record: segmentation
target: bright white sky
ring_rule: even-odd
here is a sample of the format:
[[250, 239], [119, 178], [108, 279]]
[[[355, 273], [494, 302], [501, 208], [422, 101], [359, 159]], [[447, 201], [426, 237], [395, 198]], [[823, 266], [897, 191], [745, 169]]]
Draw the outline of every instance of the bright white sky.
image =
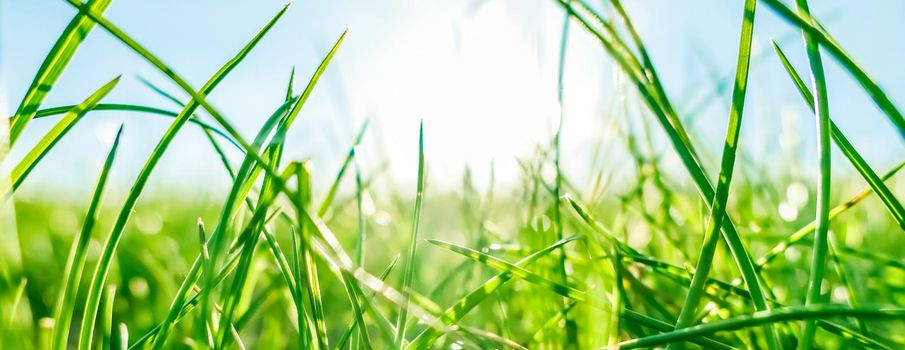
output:
[[[301, 87], [343, 28], [350, 27], [349, 36], [303, 111], [290, 137], [287, 154], [294, 158], [313, 157], [322, 179], [332, 178], [357, 128], [369, 117], [373, 127], [362, 149], [365, 163], [372, 167], [389, 160], [391, 180], [402, 185], [416, 176], [418, 120], [424, 119], [430, 177], [437, 184], [458, 185], [466, 163], [472, 167], [478, 179], [486, 178], [492, 161], [502, 182], [517, 177], [516, 156], [527, 156], [538, 142], [548, 141], [557, 117], [556, 74], [563, 11], [551, 0], [347, 1], [297, 1], [268, 37], [213, 93], [210, 100], [250, 138], [264, 118], [281, 102], [290, 68], [297, 67]], [[198, 87], [257, 31], [282, 5], [282, 1], [150, 1], [118, 0], [107, 10], [107, 16]], [[734, 71], [742, 1], [688, 1], [625, 1], [679, 110], [690, 107], [684, 96], [700, 97], [712, 88], [710, 75], [727, 76]], [[123, 147], [114, 179], [126, 189], [169, 122], [155, 117], [97, 112], [82, 121], [33, 174], [22, 191], [49, 194], [62, 189], [83, 192], [85, 184], [93, 184], [107, 147], [105, 143], [121, 121], [126, 123]], [[769, 48], [769, 38], [787, 38], [784, 47], [799, 67], [804, 67], [802, 41], [766, 7], [759, 7], [755, 40], [756, 55], [763, 55], [752, 71], [743, 141], [742, 147], [767, 148], [777, 143], [783, 123], [797, 129], [805, 143], [813, 137], [812, 120]], [[901, 107], [905, 107], [905, 72], [902, 68], [905, 1], [890, 0], [865, 2], [814, 1], [812, 10], [848, 50], [878, 80]], [[573, 24], [567, 63], [564, 142], [565, 166], [580, 172], [611, 120], [603, 118], [614, 102], [612, 63], [585, 31]], [[139, 74], [179, 95], [174, 85], [105, 32], [96, 27], [46, 101], [45, 107], [76, 103], [117, 74], [124, 74], [124, 80], [104, 101], [145, 104], [175, 109], [138, 82]], [[62, 0], [3, 0], [2, 5], [2, 67], [8, 113], [12, 113], [48, 50], [75, 11]], [[903, 144], [884, 117], [832, 61], [828, 59], [833, 117], [873, 165], [884, 170], [905, 155]], [[175, 140], [157, 171], [152, 186], [224, 186], [226, 178], [202, 134], [190, 126]], [[692, 128], [706, 146], [717, 151], [725, 128], [727, 97], [699, 116]], [[51, 125], [50, 119], [33, 122], [13, 157], [19, 155]]]

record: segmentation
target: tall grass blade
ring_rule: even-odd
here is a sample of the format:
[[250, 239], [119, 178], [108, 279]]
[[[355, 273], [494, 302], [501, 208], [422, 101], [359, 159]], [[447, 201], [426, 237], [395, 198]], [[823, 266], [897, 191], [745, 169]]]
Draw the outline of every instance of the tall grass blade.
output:
[[[875, 192], [902, 229], [905, 230], [905, 210], [890, 189], [885, 185], [883, 181], [869, 165], [849, 141], [835, 123], [830, 121], [832, 139], [852, 164], [859, 173], [867, 182], [871, 189]], [[774, 42], [773, 46], [776, 53], [779, 57], [785, 69], [805, 101], [807, 102], [812, 111], [815, 111], [813, 94], [809, 90], [778, 44]]]
[[[817, 119], [819, 176], [818, 181], [816, 216], [816, 224], [807, 293], [805, 302], [806, 306], [823, 303], [822, 288], [827, 262], [829, 221], [831, 180], [830, 127], [828, 95], [822, 60], [820, 54], [818, 43], [814, 37], [813, 31], [804, 29], [803, 35], [810, 67], [814, 101], [811, 105]], [[816, 323], [812, 320], [805, 320], [797, 348], [808, 350], [813, 347], [814, 335], [816, 331]], [[808, 0], [796, 0], [798, 12], [809, 15]]]
[[[416, 266], [415, 256], [418, 239], [418, 233], [421, 216], [424, 186], [424, 143], [423, 120], [419, 127], [418, 166], [417, 189], [412, 221], [412, 231], [404, 264], [404, 275], [402, 285], [402, 290], [410, 290]], [[394, 343], [397, 348], [402, 349], [404, 345], [409, 304], [409, 294], [406, 293], [398, 314], [396, 324], [396, 332]]]
[[[727, 129], [716, 193], [711, 206], [710, 216], [705, 233], [704, 242], [688, 292], [676, 323], [676, 328], [680, 329], [691, 324], [694, 320], [709, 273], [712, 268], [714, 255], [719, 241], [719, 232], [726, 216], [726, 206], [728, 202], [728, 196], [733, 175], [748, 82], [748, 76], [750, 64], [756, 6], [756, 0], [745, 0], [735, 79]], [[768, 348], [775, 349], [781, 348], [776, 330], [767, 325], [764, 329]], [[680, 344], [674, 343], [667, 346], [667, 350], [677, 349]]]
[[[117, 217], [108, 239], [105, 243], [90, 285], [88, 297], [85, 304], [85, 319], [82, 326], [79, 344], [79, 350], [87, 350], [91, 344], [94, 324], [102, 290], [106, 280], [114, 254], [124, 231], [125, 226], [140, 195], [152, 172], [175, 136], [197, 108], [200, 102], [194, 98], [200, 94], [195, 93], [192, 100], [180, 113], [160, 140], [137, 177]], [[207, 82], [201, 91], [205, 94], [209, 94], [228, 73], [239, 64], [285, 12], [284, 7], [262, 30]], [[134, 43], [120, 31], [110, 30], [111, 26], [96, 13], [77, 3], [69, 2], [113, 33], [118, 33], [117, 37], [126, 42]], [[152, 61], [159, 63], [171, 76], [177, 76], [156, 58]], [[142, 48], [143, 56], [147, 58], [153, 56]], [[134, 47], [139, 47], [136, 43]]]
[[818, 43], [839, 63], [850, 73], [880, 109], [890, 120], [898, 130], [900, 135], [905, 139], [905, 117], [875, 80], [849, 55], [809, 12], [805, 11], [795, 12], [779, 0], [760, 0], [773, 9], [776, 14], [808, 34], [814, 41]]
[[73, 240], [67, 260], [63, 280], [54, 309], [54, 327], [51, 345], [51, 349], [66, 349], [71, 324], [76, 303], [76, 297], [86, 262], [86, 255], [90, 238], [98, 217], [98, 211], [101, 205], [102, 197], [113, 162], [120, 143], [123, 128], [122, 124], [117, 132], [112, 145], [108, 153], [92, 196], [80, 232]]

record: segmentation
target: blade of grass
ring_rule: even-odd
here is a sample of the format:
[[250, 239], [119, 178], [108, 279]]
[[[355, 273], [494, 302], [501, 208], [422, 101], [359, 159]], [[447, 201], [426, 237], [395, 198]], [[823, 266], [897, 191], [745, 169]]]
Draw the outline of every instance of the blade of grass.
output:
[[[195, 98], [201, 95], [195, 93], [192, 100], [180, 113], [160, 140], [137, 177], [119, 213], [108, 238], [105, 243], [94, 274], [85, 305], [85, 318], [83, 322], [79, 345], [79, 350], [87, 350], [90, 346], [93, 334], [93, 329], [101, 292], [111, 265], [113, 255], [122, 237], [125, 226], [140, 195], [152, 172], [175, 136], [190, 117], [201, 101]], [[227, 62], [205, 85], [201, 91], [205, 94], [209, 94], [226, 75], [241, 62], [254, 47], [273, 26], [287, 8], [284, 8], [256, 34], [249, 43], [240, 50], [237, 55]], [[76, 1], [73, 5], [103, 26], [104, 22], [98, 21], [99, 17], [95, 12], [84, 7]], [[156, 60], [170, 75], [175, 76], [171, 69]], [[144, 57], [154, 57], [144, 49]], [[121, 38], [125, 38], [125, 33], [118, 32], [122, 35], [116, 35]], [[115, 32], [110, 30], [109, 26], [104, 26], [108, 31]]]
[[[831, 179], [830, 126], [828, 96], [824, 71], [818, 44], [812, 31], [803, 30], [804, 41], [806, 45], [814, 96], [812, 105], [817, 120], [818, 144], [818, 162], [819, 170], [816, 213], [816, 227], [813, 246], [811, 265], [805, 304], [807, 306], [823, 303], [822, 288], [827, 261]], [[802, 329], [802, 334], [799, 338], [798, 349], [812, 350], [816, 325], [813, 320], [806, 320]], [[796, 0], [798, 13], [809, 14], [807, 0]]]
[[[345, 348], [346, 344], [357, 327], [361, 327], [361, 325], [356, 318], [349, 326], [335, 347], [337, 350]], [[380, 281], [385, 281], [400, 259], [400, 255], [397, 254], [390, 263], [384, 270], [379, 277]], [[371, 308], [370, 302], [374, 297], [374, 293], [363, 297], [363, 301], [365, 301], [363, 308]], [[393, 341], [393, 336], [391, 333], [388, 338], [389, 341]]]
[[[514, 277], [544, 287], [552, 292], [601, 309], [609, 309], [606, 305], [597, 304], [588, 299], [586, 293], [556, 282], [487, 254], [446, 242], [435, 240], [428, 240], [428, 242], [460, 254], [470, 259], [484, 264], [499, 271], [509, 273]], [[660, 331], [667, 332], [674, 329], [674, 325], [644, 315], [631, 310], [625, 309], [624, 315], [626, 319], [644, 326]], [[726, 349], [732, 347], [707, 338], [694, 339], [693, 342], [717, 348]]]
[[[468, 294], [452, 304], [453, 305], [445, 310], [440, 318], [443, 322], [439, 328], [444, 329], [454, 325], [472, 310], [506, 283], [513, 276], [509, 273], [503, 272], [493, 277], [474, 289]], [[539, 251], [533, 253], [515, 263], [514, 266], [521, 267], [525, 267], [556, 250], [560, 250], [567, 243], [580, 239], [580, 237], [574, 236], [560, 240], [549, 246]], [[442, 335], [436, 328], [427, 328], [415, 337], [409, 345], [408, 349], [424, 349], [430, 347], [437, 338]]]
[[[149, 114], [174, 118], [178, 116], [178, 113], [162, 109], [147, 106], [127, 104], [108, 104], [100, 103], [85, 111], [124, 111], [145, 113]], [[204, 130], [212, 132], [225, 139], [236, 147], [237, 149], [242, 150], [240, 145], [228, 135], [221, 130], [202, 121], [193, 118], [188, 121], [198, 126]], [[76, 105], [70, 105], [66, 106], [61, 106], [38, 110], [33, 119], [38, 119], [55, 115], [63, 114], [68, 112], [76, 107]]]
[[[260, 162], [261, 156], [256, 151], [246, 152], [245, 157], [237, 173], [215, 230], [210, 239], [210, 245], [212, 265], [216, 266], [219, 257], [226, 241], [225, 232], [239, 203], [245, 200], [256, 178], [260, 173], [260, 168], [271, 169], [264, 163]], [[300, 96], [283, 104], [265, 123], [260, 129], [254, 140], [254, 144], [250, 148], [255, 151], [262, 146], [275, 127], [288, 128], [300, 111], [311, 92], [345, 37], [347, 30], [337, 41], [316, 69], [304, 91]], [[210, 314], [210, 303], [207, 292], [211, 286], [205, 286], [202, 290], [201, 301], [202, 314]], [[179, 317], [181, 308], [172, 308], [167, 320], [160, 329], [164, 330]], [[264, 154], [273, 153], [274, 145], [279, 144], [282, 140], [273, 139]], [[272, 178], [276, 187], [282, 189], [282, 181], [278, 178]], [[186, 280], [193, 281], [199, 277], [195, 274], [188, 274]], [[285, 12], [286, 7], [277, 14], [277, 18]], [[290, 106], [291, 108], [287, 114], [285, 108]], [[272, 174], [272, 169], [267, 171]], [[267, 28], [273, 25], [270, 23]]]
[[354, 141], [352, 146], [351, 146], [342, 166], [341, 167], [336, 176], [320, 206], [317, 212], [318, 216], [324, 216], [333, 202], [340, 183], [348, 167], [353, 161], [355, 154], [355, 149], [361, 142], [369, 125], [369, 120], [366, 120], [360, 128]]
[[[418, 240], [418, 233], [422, 207], [424, 184], [424, 143], [423, 120], [419, 126], [418, 166], [417, 189], [412, 222], [412, 232], [410, 237], [406, 259], [404, 262], [404, 274], [402, 286], [403, 291], [411, 288], [415, 267], [416, 248]], [[401, 350], [404, 347], [406, 326], [408, 314], [409, 294], [406, 293], [398, 314], [396, 324], [396, 333], [394, 341], [394, 345]]]
[[[264, 165], [266, 161], [241, 135], [231, 123], [215, 108], [204, 97], [210, 92], [205, 88], [218, 84], [235, 65], [229, 63], [214, 75], [217, 81], [209, 81], [200, 92], [196, 90], [184, 79], [160, 59], [100, 14], [83, 5], [77, 0], [64, 0], [97, 23], [122, 43], [131, 49], [165, 75], [192, 97], [191, 105], [193, 110], [199, 106], [204, 108], [217, 123], [258, 163], [262, 165], [262, 169], [273, 178], [280, 178], [275, 169]], [[278, 13], [265, 29], [269, 29], [288, 8], [288, 3]], [[233, 58], [232, 63], [238, 63], [245, 55], [241, 55]], [[180, 127], [186, 122], [183, 120], [177, 123]], [[247, 45], [243, 50], [247, 51], [251, 48]]]
[[62, 285], [59, 291], [54, 309], [54, 327], [51, 345], [50, 349], [66, 349], [69, 334], [74, 311], [76, 305], [75, 301], [86, 262], [86, 255], [90, 238], [98, 217], [98, 213], [109, 174], [120, 142], [123, 129], [122, 124], [118, 130], [105, 160], [87, 210], [80, 233], [73, 240], [67, 260]]
[[120, 79], [118, 76], [95, 91], [85, 100], [71, 110], [49, 131], [36, 144], [13, 169], [10, 174], [10, 180], [12, 183], [12, 191], [16, 190], [38, 163], [75, 124], [96, 104], [104, 97], [116, 86]]
[[[637, 60], [632, 60], [633, 56], [626, 57], [627, 50], [623, 46], [615, 47], [621, 42], [611, 37], [616, 37], [614, 29], [602, 18], [581, 1], [573, 1], [559, 0], [560, 5], [571, 10], [574, 18], [596, 37], [619, 66], [634, 83], [644, 102], [653, 113], [666, 133], [676, 152], [692, 179], [703, 201], [709, 207], [715, 194], [714, 188], [708, 179], [687, 137], [680, 128], [678, 117], [672, 114], [652, 95], [649, 81], [643, 78], [644, 74], [639, 73]], [[769, 309], [759, 276], [737, 231], [731, 220], [727, 218], [722, 228], [724, 238], [735, 262], [751, 295], [752, 303], [757, 310], [765, 310]], [[577, 12], [573, 4], [578, 4], [581, 8], [582, 13], [587, 13], [607, 28], [611, 35], [609, 37], [600, 32], [590, 21]]]
[[880, 109], [890, 120], [898, 130], [901, 136], [905, 139], [905, 118], [900, 111], [879, 85], [836, 41], [829, 33], [825, 31], [818, 21], [806, 11], [795, 12], [779, 0], [761, 0], [778, 15], [803, 31], [809, 33], [813, 40], [823, 46], [826, 51], [851, 74]]
[[[744, 108], [749, 72], [756, 6], [756, 0], [745, 1], [737, 60], [736, 74], [729, 114], [729, 118], [715, 197], [713, 199], [710, 216], [705, 233], [704, 242], [690, 286], [676, 323], [676, 329], [681, 329], [691, 324], [694, 320], [708, 276], [713, 265], [713, 260], [720, 236], [719, 231], [727, 214], [726, 207], [734, 169], [740, 131]], [[781, 348], [776, 330], [769, 325], [763, 329], [768, 348], [775, 349]], [[678, 347], [679, 343], [674, 343], [667, 346], [667, 350], [672, 350]]]
[[[562, 176], [561, 157], [561, 142], [563, 126], [565, 117], [564, 100], [565, 65], [566, 55], [568, 48], [568, 42], [570, 22], [569, 20], [570, 14], [567, 12], [564, 17], [559, 56], [557, 91], [557, 96], [560, 107], [559, 114], [559, 118], [554, 138], [554, 165], [556, 172], [554, 190], [553, 223], [556, 235], [556, 240], [562, 240], [564, 229], [561, 216]], [[565, 318], [566, 343], [566, 347], [578, 347], [577, 325], [573, 319], [567, 316]], [[568, 275], [566, 267], [567, 253], [563, 245], [560, 249], [558, 269], [564, 283], [568, 283]], [[563, 306], [568, 305], [568, 300], [563, 298]]]
[[[870, 187], [877, 195], [885, 205], [887, 209], [903, 230], [905, 230], [905, 210], [892, 192], [883, 182], [883, 181], [867, 163], [864, 159], [848, 140], [836, 124], [830, 121], [833, 140], [859, 173], [868, 183]], [[814, 100], [813, 96], [778, 44], [774, 42], [773, 46], [776, 53], [779, 57], [787, 73], [812, 111], [815, 111]]]
[[620, 343], [620, 348], [625, 349], [648, 347], [654, 347], [674, 342], [688, 340], [722, 331], [742, 329], [762, 325], [768, 323], [772, 323], [795, 320], [809, 320], [841, 316], [850, 316], [864, 318], [905, 320], [905, 309], [897, 308], [890, 309], [878, 308], [851, 308], [847, 306], [826, 304], [801, 307], [792, 307], [767, 311], [762, 311], [751, 314], [680, 329], [674, 331], [626, 341]]
[[[782, 255], [787, 249], [803, 240], [815, 231], [816, 221], [813, 221], [806, 225], [775, 246], [766, 254], [757, 260], [756, 265], [758, 269], [763, 269], [774, 259], [778, 256]], [[848, 200], [836, 206], [830, 211], [829, 218], [831, 220], [859, 203], [866, 198], [872, 191], [871, 187], [868, 187], [856, 194]], [[886, 181], [892, 177], [905, 166], [904, 160], [881, 177], [881, 181]]]
[[98, 340], [98, 349], [112, 349], [112, 345], [111, 341], [112, 337], [113, 311], [113, 307], [115, 299], [116, 290], [116, 286], [110, 284], [107, 288], [103, 301], [102, 309], [103, 315], [100, 322], [101, 335]]
[[[17, 110], [10, 126], [9, 145], [13, 146], [27, 125], [35, 116], [36, 112], [76, 52], [78, 48], [96, 24], [83, 14], [79, 12], [69, 23], [55, 43], [51, 50], [45, 58]], [[84, 6], [92, 11], [102, 14], [110, 4], [112, 0], [89, 0]]]

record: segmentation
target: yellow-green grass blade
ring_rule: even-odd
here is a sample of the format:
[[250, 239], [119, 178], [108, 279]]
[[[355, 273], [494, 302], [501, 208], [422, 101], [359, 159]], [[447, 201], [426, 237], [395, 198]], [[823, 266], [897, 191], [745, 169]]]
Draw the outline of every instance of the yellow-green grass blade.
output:
[[[733, 175], [740, 131], [744, 108], [749, 72], [756, 6], [756, 0], [746, 0], [744, 8], [737, 60], [736, 74], [729, 114], [729, 118], [715, 197], [712, 200], [710, 215], [705, 232], [704, 241], [690, 286], [676, 323], [676, 329], [681, 329], [693, 323], [711, 270], [713, 266], [713, 260], [720, 237], [719, 232], [727, 215], [726, 210], [729, 192]], [[777, 349], [781, 348], [778, 335], [772, 326], [767, 325], [764, 329], [766, 343], [769, 349]], [[679, 348], [680, 343], [674, 343], [667, 346], [668, 350]]]
[[795, 26], [812, 36], [813, 40], [819, 43], [861, 86], [879, 108], [890, 120], [898, 130], [900, 135], [905, 139], [905, 117], [881, 87], [839, 44], [820, 24], [809, 12], [796, 12], [778, 0], [760, 0], [773, 9], [775, 13]]
[[[510, 279], [512, 275], [504, 272], [493, 277], [474, 289], [468, 294], [452, 304], [452, 306], [443, 311], [439, 319], [444, 323], [440, 325], [439, 329], [444, 329], [453, 325], [460, 320], [469, 312], [481, 303]], [[572, 236], [558, 241], [550, 246], [529, 255], [515, 263], [513, 266], [524, 267], [534, 262], [569, 243], [581, 237]], [[424, 349], [430, 347], [433, 343], [441, 334], [437, 328], [427, 328], [415, 337], [409, 345], [408, 349]]]
[[689, 340], [723, 331], [736, 330], [772, 323], [796, 320], [812, 320], [842, 316], [851, 316], [860, 318], [905, 320], [905, 309], [897, 308], [852, 308], [842, 305], [827, 304], [801, 307], [792, 307], [767, 311], [762, 311], [751, 314], [680, 329], [674, 331], [626, 341], [620, 343], [619, 347], [623, 349], [644, 348], [650, 348], [670, 343]]
[[[417, 189], [413, 213], [411, 234], [409, 242], [407, 254], [404, 263], [404, 273], [402, 286], [402, 290], [410, 290], [414, 275], [416, 264], [415, 258], [418, 239], [418, 233], [421, 216], [424, 186], [424, 143], [423, 120], [419, 127], [418, 164]], [[407, 320], [408, 316], [409, 293], [405, 293], [397, 318], [396, 325], [396, 333], [394, 341], [394, 345], [401, 350], [404, 346]]]
[[[304, 291], [308, 301], [314, 328], [312, 332], [315, 336], [315, 347], [324, 349], [328, 348], [328, 341], [326, 321], [323, 304], [323, 296], [318, 275], [318, 266], [314, 259], [309, 245], [311, 233], [311, 227], [305, 223], [304, 212], [297, 210], [296, 221], [299, 230], [293, 233], [293, 261], [296, 273], [297, 291]], [[311, 173], [313, 167], [310, 161], [304, 161], [295, 168], [295, 176], [298, 189], [292, 199], [297, 207], [310, 208], [313, 196]], [[347, 289], [352, 304], [357, 306], [357, 297], [353, 291]]]
[[[10, 146], [14, 145], [26, 126], [35, 116], [36, 112], [71, 60], [80, 45], [96, 24], [83, 14], [78, 13], [69, 23], [55, 43], [51, 50], [45, 58], [17, 110], [10, 126]], [[102, 15], [112, 0], [89, 0], [84, 6]]]
[[[588, 31], [596, 37], [619, 66], [634, 83], [644, 102], [653, 113], [666, 133], [676, 152], [692, 179], [702, 199], [709, 209], [715, 194], [714, 188], [708, 179], [688, 139], [677, 126], [679, 118], [669, 115], [668, 110], [663, 109], [663, 104], [655, 98], [643, 73], [639, 72], [637, 60], [630, 55], [626, 56], [629, 51], [615, 46], [618, 41], [600, 32], [585, 15], [589, 15], [604, 26], [611, 34], [616, 31], [582, 1], [558, 0], [559, 4], [570, 10], [574, 18], [580, 22]], [[765, 310], [769, 309], [758, 272], [754, 267], [746, 248], [730, 218], [727, 218], [722, 226], [723, 236], [730, 249], [734, 262], [741, 273], [744, 281], [751, 294], [751, 302], [757, 310]], [[581, 6], [581, 13], [576, 12], [575, 4]]]
[[[110, 234], [105, 243], [93, 276], [85, 306], [85, 318], [79, 339], [79, 350], [86, 350], [90, 348], [101, 292], [106, 281], [107, 275], [112, 264], [112, 259], [124, 231], [125, 226], [138, 199], [152, 172], [177, 133], [188, 120], [198, 106], [204, 103], [199, 93], [195, 92], [192, 100], [180, 113], [160, 140], [137, 177], [117, 217]], [[211, 78], [202, 89], [203, 94], [209, 94], [228, 73], [239, 64], [285, 12], [285, 7], [254, 36], [250, 42], [245, 46], [215, 74]], [[142, 56], [153, 62], [155, 66], [162, 67], [170, 76], [177, 77], [173, 71], [136, 43], [119, 30], [111, 30], [111, 25], [95, 12], [74, 1], [70, 3], [79, 8], [80, 12], [86, 14], [120, 39], [125, 42], [131, 43], [130, 47], [141, 49]], [[238, 134], [230, 132], [230, 135], [237, 139], [242, 146], [246, 145], [241, 139], [237, 138]], [[184, 82], [181, 78], [177, 80]]]
[[84, 270], [89, 241], [96, 222], [104, 191], [110, 171], [120, 143], [123, 128], [121, 125], [116, 134], [113, 144], [108, 153], [92, 196], [80, 232], [73, 240], [67, 260], [62, 284], [59, 291], [54, 309], [54, 326], [50, 349], [66, 349], [71, 324], [76, 303], [75, 301]]
[[[814, 232], [817, 222], [813, 221], [790, 235], [789, 237], [770, 249], [768, 253], [758, 259], [756, 265], [758, 269], [763, 269], [773, 260], [784, 253], [787, 249], [803, 240]], [[829, 215], [830, 221], [845, 212], [862, 201], [873, 192], [871, 187], [867, 187], [844, 202], [839, 204], [830, 211]], [[905, 166], [904, 160], [881, 177], [881, 181], [885, 181], [893, 177], [900, 170]]]
[[87, 99], [73, 108], [49, 131], [36, 144], [11, 171], [10, 180], [12, 183], [12, 190], [15, 191], [21, 184], [38, 163], [74, 125], [80, 121], [83, 116], [115, 87], [119, 81], [121, 77], [116, 77], [91, 94]]
[[[871, 188], [885, 205], [887, 209], [903, 230], [905, 230], [905, 210], [892, 192], [848, 140], [839, 128], [831, 120], [831, 133], [833, 140], [859, 173], [867, 182]], [[815, 110], [813, 96], [798, 73], [792, 65], [778, 44], [774, 42], [773, 45], [776, 53], [779, 57], [786, 71], [801, 95], [811, 109]]]

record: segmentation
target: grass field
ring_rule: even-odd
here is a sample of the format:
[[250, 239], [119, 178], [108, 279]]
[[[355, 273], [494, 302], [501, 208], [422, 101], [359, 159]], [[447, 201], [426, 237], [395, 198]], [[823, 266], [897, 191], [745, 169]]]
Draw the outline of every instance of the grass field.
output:
[[[499, 184], [491, 174], [466, 173], [458, 189], [434, 189], [430, 182], [431, 140], [422, 133], [408, 156], [418, 160], [416, 183], [394, 186], [383, 171], [360, 167], [355, 148], [371, 131], [361, 124], [339, 169], [313, 169], [310, 161], [282, 156], [293, 125], [349, 33], [343, 31], [317, 67], [301, 67], [288, 77], [284, 102], [265, 117], [253, 137], [241, 134], [222, 111], [204, 99], [251, 53], [290, 8], [285, 6], [201, 87], [192, 86], [169, 65], [103, 16], [110, 0], [68, 1], [78, 12], [49, 53], [3, 132], [0, 157], [10, 170], [0, 187], [2, 194], [0, 268], [0, 348], [9, 349], [182, 349], [361, 348], [450, 349], [529, 348], [556, 349], [627, 348], [787, 349], [868, 348], [897, 349], [905, 346], [905, 209], [899, 201], [905, 182], [897, 173], [905, 163], [889, 168], [872, 167], [833, 122], [824, 65], [839, 65], [873, 102], [889, 126], [905, 137], [905, 119], [892, 98], [809, 12], [808, 1], [746, 0], [738, 33], [737, 64], [727, 92], [726, 130], [720, 149], [702, 148], [699, 136], [666, 91], [645, 44], [619, 0], [609, 0], [601, 11], [580, 1], [558, 0], [564, 16], [560, 58], [568, 54], [568, 33], [593, 37], [615, 63], [623, 106], [604, 116], [619, 130], [587, 160], [563, 153], [561, 128], [528, 155], [519, 155], [521, 179]], [[15, 195], [30, 173], [71, 129], [97, 109], [168, 117], [171, 123], [125, 194], [109, 190], [108, 179], [120, 160], [121, 128], [90, 188], [92, 197], [77, 199]], [[740, 135], [749, 84], [755, 12], [771, 11], [801, 35], [801, 40], [775, 44], [769, 58], [781, 62], [803, 105], [810, 107], [815, 125], [796, 132], [816, 134], [815, 142], [785, 144], [778, 154], [747, 153]], [[119, 77], [102, 86], [83, 86], [85, 99], [62, 107], [43, 104], [86, 36], [104, 30], [180, 88], [178, 92], [150, 85], [149, 94], [163, 95], [174, 103], [167, 107], [121, 104], [104, 98], [120, 81]], [[210, 174], [229, 174], [233, 186], [222, 194], [159, 191], [143, 195], [159, 161], [170, 152], [172, 139], [186, 128], [202, 128], [222, 165]], [[35, 118], [51, 118], [55, 124], [33, 144], [19, 142]], [[894, 159], [905, 160], [902, 139], [890, 139], [888, 151]], [[793, 50], [807, 53], [807, 65], [795, 66], [784, 56]], [[587, 163], [582, 174], [565, 172], [562, 160]], [[817, 154], [817, 162], [800, 162], [804, 149]], [[232, 157], [224, 148], [239, 148], [244, 156]], [[9, 150], [25, 150], [21, 158], [6, 157]], [[599, 159], [619, 159], [618, 170]]]

